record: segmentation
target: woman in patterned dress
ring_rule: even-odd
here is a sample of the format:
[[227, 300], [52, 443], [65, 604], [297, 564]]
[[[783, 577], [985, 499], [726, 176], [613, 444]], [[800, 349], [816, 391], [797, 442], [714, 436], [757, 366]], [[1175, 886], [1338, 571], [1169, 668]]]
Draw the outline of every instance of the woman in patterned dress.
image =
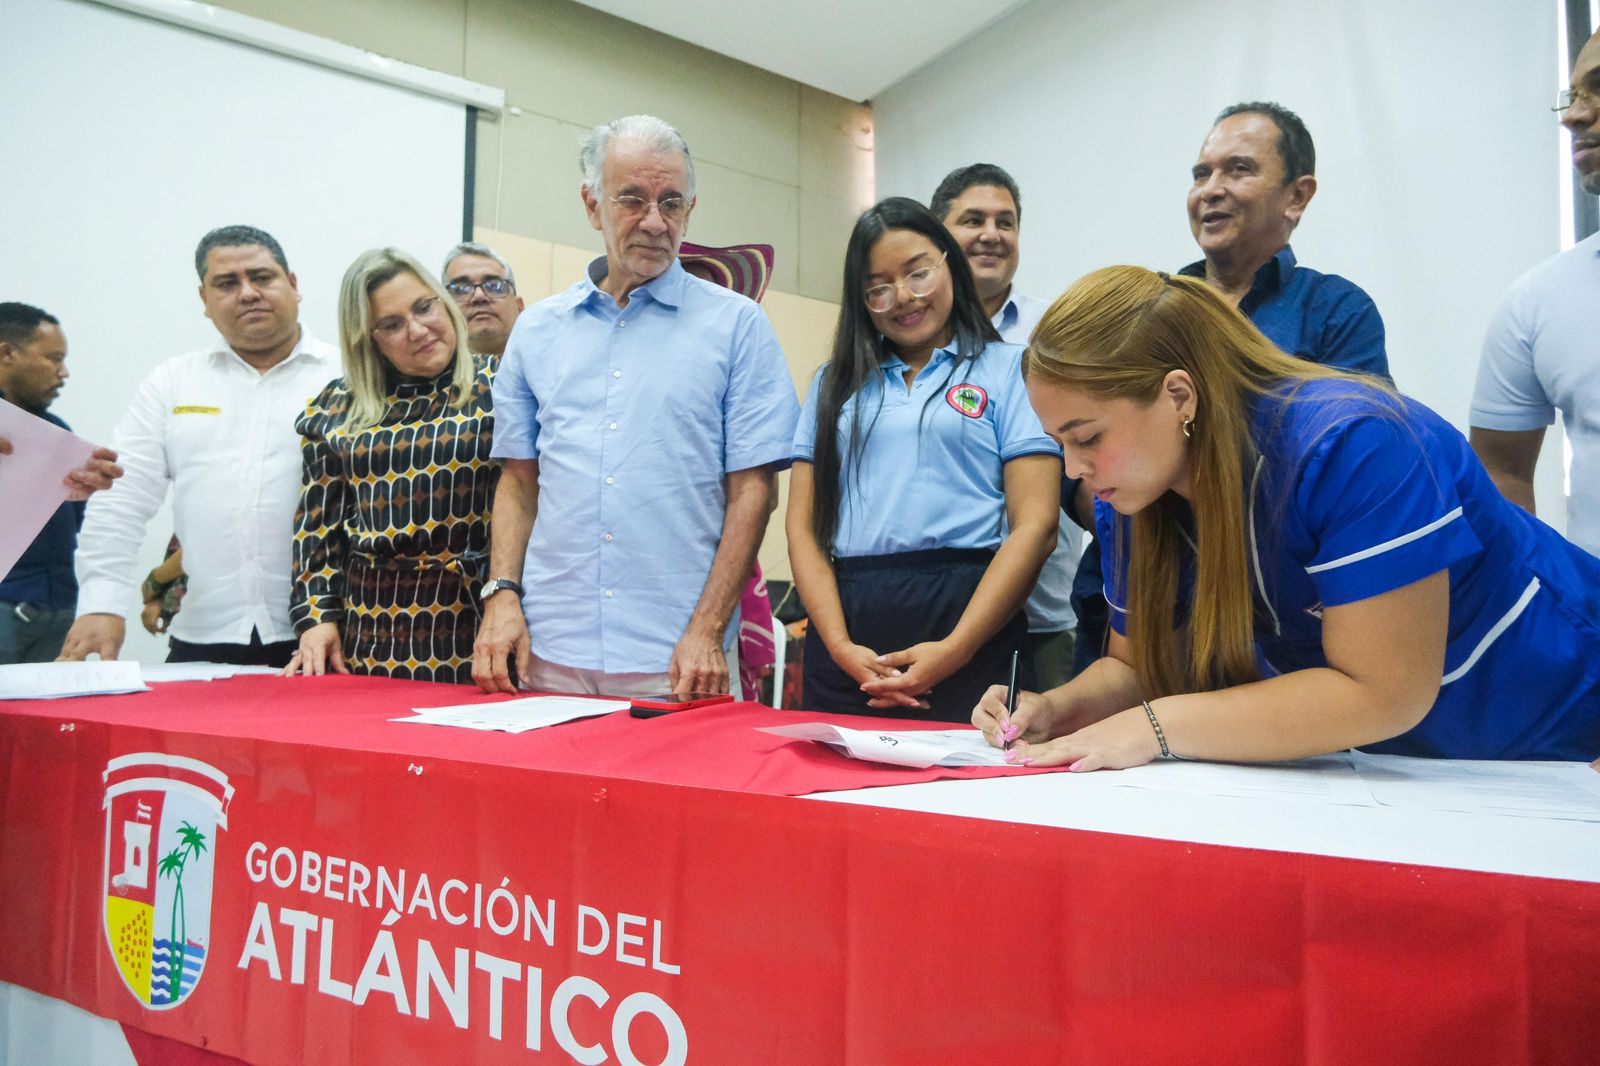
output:
[[285, 673], [349, 672], [468, 684], [489, 540], [489, 514], [499, 467], [489, 459], [492, 434], [492, 364], [467, 350], [467, 329], [460, 310], [433, 275], [406, 253], [386, 247], [362, 254], [345, 273], [339, 298], [344, 377], [331, 381], [295, 424], [303, 440], [302, 498], [296, 515], [290, 614], [301, 644]]

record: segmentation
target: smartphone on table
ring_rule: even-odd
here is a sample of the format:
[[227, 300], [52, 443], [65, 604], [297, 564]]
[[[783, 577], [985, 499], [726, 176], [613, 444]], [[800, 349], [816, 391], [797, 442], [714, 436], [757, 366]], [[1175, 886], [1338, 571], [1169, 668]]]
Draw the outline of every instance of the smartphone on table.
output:
[[631, 702], [631, 715], [636, 718], [651, 718], [679, 711], [734, 701], [730, 693], [669, 693], [635, 698]]

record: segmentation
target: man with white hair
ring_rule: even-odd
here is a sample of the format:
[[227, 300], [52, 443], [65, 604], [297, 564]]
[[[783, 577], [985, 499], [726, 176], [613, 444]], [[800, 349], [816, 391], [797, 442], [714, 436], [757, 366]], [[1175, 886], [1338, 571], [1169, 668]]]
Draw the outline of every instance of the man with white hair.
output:
[[524, 308], [524, 302], [516, 290], [514, 273], [505, 259], [490, 246], [475, 242], [461, 242], [446, 255], [440, 277], [467, 319], [470, 349], [474, 352], [499, 358], [503, 354], [516, 319]]
[[496, 380], [494, 456], [503, 463], [494, 512], [489, 579], [474, 660], [474, 678], [488, 691], [535, 690], [628, 696], [730, 690], [736, 608], [774, 504], [776, 471], [787, 464], [799, 409], [794, 387], [772, 328], [753, 300], [685, 272], [677, 254], [696, 200], [693, 161], [679, 133], [659, 118], [625, 117], [591, 130], [580, 153], [583, 204], [606, 249], [575, 286], [528, 309], [517, 321]]

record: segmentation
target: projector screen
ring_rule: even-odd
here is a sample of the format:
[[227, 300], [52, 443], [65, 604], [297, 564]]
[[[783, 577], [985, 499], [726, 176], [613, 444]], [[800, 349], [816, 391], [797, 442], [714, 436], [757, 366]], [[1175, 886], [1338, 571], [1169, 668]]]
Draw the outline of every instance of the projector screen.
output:
[[[192, 257], [197, 240], [212, 227], [241, 223], [265, 228], [281, 242], [302, 293], [301, 322], [317, 336], [336, 343], [337, 286], [345, 268], [366, 247], [395, 244], [432, 267], [463, 234], [469, 112], [467, 106], [82, 0], [30, 0], [9, 6], [5, 17], [6, 59], [0, 66], [0, 129], [6, 130], [7, 160], [0, 182], [0, 299], [34, 303], [59, 318], [68, 341], [70, 379], [52, 409], [89, 440], [107, 443], [137, 384], [167, 357], [221, 343], [202, 311]], [[124, 658], [164, 659], [167, 641], [145, 635], [132, 602]], [[173, 529], [165, 507], [146, 530], [137, 577], [156, 565]]]

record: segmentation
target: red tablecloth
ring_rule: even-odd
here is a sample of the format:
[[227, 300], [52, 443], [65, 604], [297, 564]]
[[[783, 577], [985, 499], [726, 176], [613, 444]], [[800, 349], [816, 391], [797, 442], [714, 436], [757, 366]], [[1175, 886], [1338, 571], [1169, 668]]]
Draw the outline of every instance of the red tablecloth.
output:
[[18, 710], [60, 718], [146, 726], [172, 732], [255, 738], [338, 748], [453, 759], [515, 767], [778, 795], [794, 795], [954, 778], [971, 778], [1050, 771], [1007, 767], [905, 769], [851, 759], [823, 745], [790, 740], [756, 731], [761, 727], [827, 720], [848, 728], [906, 730], [950, 725], [779, 710], [750, 702], [723, 704], [640, 720], [622, 712], [516, 734], [391, 722], [415, 708], [512, 699], [485, 695], [472, 687], [340, 676], [297, 678], [246, 676], [217, 682], [160, 683], [149, 693], [115, 699], [92, 697], [10, 705]]
[[[694, 718], [582, 723], [517, 738], [383, 723], [388, 711], [458, 700], [463, 691], [352, 678], [285, 684], [256, 679], [174, 687], [163, 693], [54, 704], [0, 705], [0, 977], [182, 1044], [265, 1064], [572, 1061], [758, 1063], [1501, 1063], [1594, 1061], [1600, 1035], [1600, 888], [1587, 884], [1133, 838], [661, 783], [674, 772], [637, 747], [633, 773], [595, 771], [625, 753], [583, 740], [625, 729], [641, 738], [700, 731]], [[151, 973], [164, 940], [180, 945], [181, 992], [169, 1004], [155, 1004]], [[180, 934], [174, 905], [179, 872], [188, 886]], [[837, 758], [841, 773], [872, 769]]]

